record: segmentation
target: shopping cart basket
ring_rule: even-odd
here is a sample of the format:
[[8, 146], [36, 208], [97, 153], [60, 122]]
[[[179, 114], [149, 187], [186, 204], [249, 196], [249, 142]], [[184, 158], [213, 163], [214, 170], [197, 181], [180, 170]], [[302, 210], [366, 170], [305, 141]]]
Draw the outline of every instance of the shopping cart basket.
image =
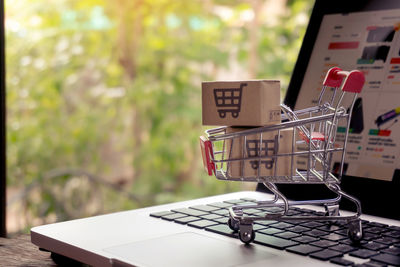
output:
[[226, 117], [226, 113], [231, 113], [233, 118], [238, 118], [241, 107], [241, 103], [242, 91], [243, 87], [248, 85], [245, 83], [241, 83], [239, 88], [222, 88], [214, 89], [214, 97], [218, 113], [221, 118], [225, 118]]
[[[340, 185], [352, 111], [357, 94], [361, 92], [365, 79], [363, 73], [357, 70], [349, 72], [343, 71], [339, 68], [330, 68], [324, 80], [317, 106], [295, 111], [282, 104], [282, 123], [274, 125], [249, 129], [237, 132], [231, 132], [229, 127], [221, 127], [206, 131], [207, 137], [201, 136], [200, 140], [205, 168], [209, 175], [215, 175], [217, 179], [233, 181], [241, 181], [263, 183], [273, 194], [273, 199], [258, 201], [250, 205], [237, 205], [230, 208], [228, 224], [232, 230], [239, 231], [239, 239], [245, 243], [251, 243], [255, 237], [253, 222], [260, 220], [296, 221], [306, 221], [310, 220], [339, 222], [344, 221], [348, 226], [348, 236], [355, 242], [361, 241], [363, 235], [360, 217], [361, 213], [361, 204], [357, 199], [341, 190]], [[289, 201], [278, 189], [276, 184], [323, 184], [335, 194], [335, 198], [298, 201]], [[325, 207], [324, 216], [315, 215], [311, 216], [292, 215], [288, 208], [300, 205], [317, 205]], [[355, 206], [355, 211], [349, 215], [344, 216], [339, 213], [339, 203], [342, 197], [351, 201]], [[274, 148], [270, 150], [263, 144], [265, 137], [272, 138], [277, 137], [274, 141]], [[342, 106], [346, 95], [350, 95], [351, 104], [348, 110]], [[252, 140], [258, 140], [258, 145], [246, 149], [246, 144], [250, 144]], [[296, 161], [303, 161], [306, 167], [302, 170], [296, 166]], [[337, 135], [338, 125], [346, 127], [346, 131]], [[337, 173], [331, 172], [333, 163], [339, 166]], [[259, 213], [249, 212], [250, 209], [260, 211]], [[286, 140], [280, 137], [286, 132]], [[270, 163], [264, 166], [265, 161]]]

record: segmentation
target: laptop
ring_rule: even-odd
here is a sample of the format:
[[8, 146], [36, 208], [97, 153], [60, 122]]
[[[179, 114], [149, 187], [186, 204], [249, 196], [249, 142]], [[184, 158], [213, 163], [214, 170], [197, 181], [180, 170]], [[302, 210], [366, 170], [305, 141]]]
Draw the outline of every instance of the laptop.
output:
[[[245, 244], [239, 240], [237, 233], [228, 227], [228, 208], [238, 204], [250, 203], [271, 198], [271, 194], [262, 184], [258, 184], [256, 191], [239, 192], [121, 212], [40, 226], [31, 229], [31, 242], [41, 249], [52, 252], [52, 257], [57, 263], [72, 264], [84, 263], [93, 266], [315, 266], [351, 265], [368, 266], [400, 266], [400, 115], [400, 31], [400, 1], [393, 0], [337, 1], [316, 0], [285, 100], [286, 105], [296, 109], [315, 105], [318, 90], [321, 86], [321, 77], [332, 65], [347, 70], [359, 69], [366, 75], [366, 82], [353, 110], [350, 134], [341, 185], [342, 189], [361, 200], [363, 212], [361, 216], [364, 234], [362, 241], [355, 245], [347, 236], [345, 224], [314, 221], [285, 222], [281, 221], [257, 221], [252, 225], [256, 235], [253, 243]], [[286, 184], [277, 186], [288, 198], [298, 200], [310, 198], [321, 199], [326, 198], [329, 192], [319, 185], [300, 185]], [[324, 211], [320, 207], [306, 206], [289, 210], [291, 214], [321, 215]], [[341, 214], [346, 215], [349, 204], [344, 201], [341, 205]]]

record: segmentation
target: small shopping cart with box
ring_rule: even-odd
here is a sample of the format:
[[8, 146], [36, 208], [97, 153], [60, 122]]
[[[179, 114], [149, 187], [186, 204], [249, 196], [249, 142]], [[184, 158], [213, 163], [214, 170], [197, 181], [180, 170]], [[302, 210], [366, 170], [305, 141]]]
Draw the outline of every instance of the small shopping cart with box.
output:
[[[278, 124], [256, 128], [252, 128], [238, 131], [231, 131], [229, 127], [223, 127], [207, 130], [205, 135], [200, 137], [204, 167], [210, 176], [214, 175], [221, 180], [263, 183], [273, 194], [273, 198], [256, 202], [249, 205], [237, 205], [230, 208], [228, 224], [231, 229], [239, 232], [239, 237], [242, 242], [249, 243], [253, 241], [255, 237], [253, 222], [261, 220], [294, 221], [329, 221], [338, 223], [343, 222], [348, 225], [348, 236], [355, 242], [361, 241], [363, 235], [360, 217], [361, 213], [361, 204], [357, 199], [341, 190], [340, 185], [343, 169], [352, 111], [357, 96], [361, 91], [365, 81], [364, 74], [357, 70], [348, 72], [336, 67], [330, 69], [327, 73], [316, 106], [294, 111], [281, 103], [282, 122]], [[335, 194], [335, 198], [297, 201], [288, 200], [278, 189], [276, 184], [323, 184]], [[294, 215], [288, 210], [292, 207], [302, 205], [318, 205], [324, 207], [323, 215]], [[339, 203], [342, 197], [351, 201], [355, 207], [355, 211], [349, 215], [340, 215], [339, 210]], [[345, 108], [343, 104], [350, 96], [350, 108]], [[338, 134], [338, 127], [347, 129]], [[246, 212], [250, 210], [259, 210], [259, 213]], [[336, 172], [331, 171], [334, 164], [339, 167], [335, 168]]]

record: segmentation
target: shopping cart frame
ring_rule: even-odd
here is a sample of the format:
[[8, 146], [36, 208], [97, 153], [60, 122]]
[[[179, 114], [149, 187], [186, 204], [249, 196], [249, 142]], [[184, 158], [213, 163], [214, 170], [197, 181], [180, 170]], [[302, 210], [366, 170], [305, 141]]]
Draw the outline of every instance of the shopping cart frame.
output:
[[[362, 214], [359, 200], [341, 190], [340, 186], [352, 112], [355, 101], [365, 82], [364, 74], [357, 70], [348, 72], [336, 67], [329, 70], [323, 83], [317, 106], [295, 111], [281, 103], [282, 123], [274, 125], [250, 129], [232, 133], [227, 133], [227, 127], [220, 127], [206, 131], [207, 137], [202, 136], [200, 140], [205, 168], [209, 175], [215, 175], [217, 179], [224, 180], [263, 183], [273, 194], [273, 199], [257, 201], [253, 204], [237, 205], [230, 208], [228, 224], [231, 229], [239, 232], [239, 239], [246, 244], [253, 241], [255, 237], [253, 222], [261, 220], [294, 221], [326, 221], [337, 222], [344, 221], [348, 226], [348, 236], [354, 242], [358, 242], [362, 239], [363, 234], [360, 216]], [[286, 129], [293, 129], [291, 150], [287, 153], [275, 153], [271, 155], [263, 155], [260, 148], [257, 158], [259, 167], [262, 161], [269, 160], [276, 161], [280, 158], [287, 157], [291, 159], [290, 171], [289, 175], [277, 175], [277, 164], [274, 165], [272, 175], [264, 176], [259, 169], [255, 174], [244, 176], [244, 164], [241, 165], [241, 175], [231, 175], [228, 170], [230, 165], [255, 160], [244, 152], [239, 157], [231, 158], [227, 148], [228, 141], [231, 147], [235, 140], [244, 139], [244, 145], [249, 136], [258, 135], [261, 143], [264, 135], [275, 133], [279, 135], [281, 131]], [[328, 189], [334, 193], [337, 197], [326, 199], [315, 199], [299, 201], [289, 201], [278, 189], [276, 185], [283, 183], [306, 184], [325, 184]], [[319, 205], [325, 208], [324, 216], [309, 216], [289, 215], [289, 208], [303, 205]], [[344, 216], [339, 214], [339, 203], [343, 196], [355, 205], [355, 211], [350, 215]], [[294, 167], [294, 158], [300, 156], [307, 157], [307, 170], [300, 170]], [[337, 142], [336, 135], [338, 123], [345, 119], [346, 129], [342, 142]], [[336, 175], [330, 171], [333, 155], [338, 153], [340, 158], [340, 166], [339, 171]], [[352, 93], [353, 97], [350, 107], [347, 111], [341, 104], [346, 93]], [[245, 212], [250, 209], [257, 209], [266, 210], [258, 215], [250, 215]], [[326, 102], [322, 101], [328, 88], [332, 88], [333, 92], [331, 97]], [[296, 145], [302, 142], [307, 146], [307, 150], [301, 151], [296, 151]], [[279, 208], [279, 211], [267, 212], [272, 208]], [[300, 133], [300, 139], [297, 139], [296, 132]]]

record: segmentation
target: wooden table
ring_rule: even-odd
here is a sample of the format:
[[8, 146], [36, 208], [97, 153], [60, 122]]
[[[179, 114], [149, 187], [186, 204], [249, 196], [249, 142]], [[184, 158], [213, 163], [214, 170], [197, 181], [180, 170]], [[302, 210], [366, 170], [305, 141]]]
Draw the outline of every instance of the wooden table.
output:
[[10, 238], [0, 238], [0, 266], [25, 266], [23, 267], [32, 266], [41, 266], [45, 267], [52, 266], [57, 266], [51, 258], [49, 252], [40, 251], [37, 246], [31, 243], [30, 237], [27, 233], [26, 235], [20, 235]]

